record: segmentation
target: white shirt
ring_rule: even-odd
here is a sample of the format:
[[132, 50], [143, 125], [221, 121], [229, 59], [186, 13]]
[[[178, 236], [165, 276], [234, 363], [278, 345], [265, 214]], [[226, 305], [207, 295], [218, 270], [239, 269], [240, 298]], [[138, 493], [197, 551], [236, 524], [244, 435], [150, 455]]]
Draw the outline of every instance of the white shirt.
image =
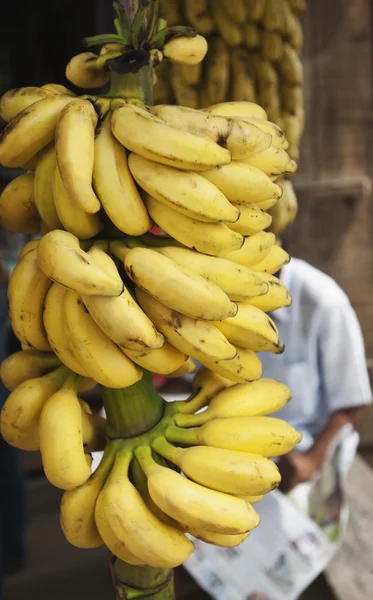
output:
[[297, 446], [297, 450], [306, 451], [313, 445], [314, 439], [325, 426], [331, 413], [342, 409], [370, 404], [372, 396], [366, 364], [364, 344], [360, 327], [356, 314], [343, 290], [328, 276], [302, 260], [293, 258], [281, 271], [281, 279], [288, 289], [292, 297], [292, 306], [278, 310], [270, 315], [275, 321], [278, 327], [280, 340], [286, 345], [283, 355], [275, 355], [267, 352], [259, 354], [264, 370], [263, 376], [276, 379], [288, 385], [294, 397], [285, 408], [273, 415], [289, 422], [303, 434], [302, 442]]

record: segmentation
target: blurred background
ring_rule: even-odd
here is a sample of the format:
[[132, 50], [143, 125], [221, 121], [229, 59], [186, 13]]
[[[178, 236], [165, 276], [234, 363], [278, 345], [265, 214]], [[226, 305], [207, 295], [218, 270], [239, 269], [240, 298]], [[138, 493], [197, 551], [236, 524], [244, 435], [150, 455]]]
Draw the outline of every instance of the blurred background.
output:
[[[299, 202], [299, 212], [295, 224], [289, 229], [288, 250], [290, 254], [302, 258], [334, 278], [347, 294], [357, 313], [364, 335], [369, 373], [373, 374], [373, 206], [371, 179], [373, 167], [373, 3], [369, 0], [308, 0], [308, 9], [303, 18], [305, 41], [304, 51], [306, 127], [301, 146], [300, 166], [294, 180]], [[0, 95], [10, 88], [56, 82], [73, 87], [64, 77], [65, 66], [70, 58], [83, 50], [81, 40], [85, 36], [111, 30], [112, 9], [110, 0], [62, 0], [46, 3], [39, 0], [2, 3], [0, 46]], [[27, 557], [24, 569], [6, 577], [3, 595], [6, 600], [20, 600], [27, 592], [39, 599], [112, 598], [112, 591], [105, 550], [77, 550], [68, 544], [59, 528], [58, 510], [61, 493], [44, 480], [39, 453], [21, 453], [22, 468], [26, 478], [27, 498]], [[327, 579], [321, 577], [303, 597], [312, 598], [351, 600], [371, 598], [372, 575], [362, 569], [359, 559], [373, 550], [365, 545], [368, 538], [373, 539], [373, 472], [369, 466], [373, 466], [373, 407], [370, 407], [361, 427], [359, 452], [351, 473], [351, 526], [342, 550], [328, 570]], [[1, 232], [0, 256], [10, 271], [27, 237]], [[209, 598], [180, 567], [177, 571], [177, 599]], [[0, 186], [1, 190], [18, 173], [14, 170], [0, 167]]]

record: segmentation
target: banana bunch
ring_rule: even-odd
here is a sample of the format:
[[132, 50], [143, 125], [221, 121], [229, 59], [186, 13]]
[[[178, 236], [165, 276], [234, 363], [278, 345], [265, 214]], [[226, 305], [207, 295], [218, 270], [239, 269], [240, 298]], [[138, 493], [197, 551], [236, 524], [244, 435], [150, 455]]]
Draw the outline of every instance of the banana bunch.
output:
[[202, 366], [195, 377], [193, 395], [188, 401], [168, 403], [163, 419], [149, 432], [132, 440], [111, 441], [107, 446], [98, 468], [83, 485], [65, 492], [61, 502], [61, 525], [67, 539], [74, 545], [81, 548], [93, 548], [104, 544], [120, 559], [130, 564], [167, 568], [174, 567], [185, 561], [193, 550], [190, 535], [212, 544], [228, 547], [238, 546], [259, 523], [260, 518], [252, 506], [280, 483], [279, 471], [269, 456], [278, 456], [291, 450], [301, 437], [292, 427], [280, 420], [266, 415], [278, 410], [288, 402], [291, 395], [287, 387], [275, 381], [263, 379], [258, 382], [247, 384], [234, 384]]

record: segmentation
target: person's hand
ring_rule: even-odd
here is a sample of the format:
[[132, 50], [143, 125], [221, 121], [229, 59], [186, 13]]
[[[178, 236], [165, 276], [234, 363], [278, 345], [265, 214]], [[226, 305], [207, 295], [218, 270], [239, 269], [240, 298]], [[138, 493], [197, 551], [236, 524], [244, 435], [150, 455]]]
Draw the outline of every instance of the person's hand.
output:
[[278, 464], [282, 478], [279, 489], [285, 493], [287, 493], [298, 484], [311, 480], [315, 474], [319, 471], [320, 465], [316, 456], [311, 451], [306, 453], [294, 452], [282, 457], [281, 458]]

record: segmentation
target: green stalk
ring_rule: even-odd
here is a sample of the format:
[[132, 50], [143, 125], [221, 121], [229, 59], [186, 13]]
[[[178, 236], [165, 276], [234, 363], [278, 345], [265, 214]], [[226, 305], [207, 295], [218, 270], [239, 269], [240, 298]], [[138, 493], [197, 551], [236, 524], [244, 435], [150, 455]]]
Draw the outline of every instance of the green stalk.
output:
[[185, 429], [172, 425], [171, 425], [165, 430], [165, 435], [168, 441], [188, 445], [197, 445], [199, 442], [197, 433], [198, 429]]
[[145, 598], [148, 600], [174, 600], [174, 588], [173, 573], [171, 569], [158, 569], [150, 567], [141, 567], [130, 565], [119, 560], [111, 554], [110, 561], [111, 572], [117, 596], [117, 600], [125, 600]]

